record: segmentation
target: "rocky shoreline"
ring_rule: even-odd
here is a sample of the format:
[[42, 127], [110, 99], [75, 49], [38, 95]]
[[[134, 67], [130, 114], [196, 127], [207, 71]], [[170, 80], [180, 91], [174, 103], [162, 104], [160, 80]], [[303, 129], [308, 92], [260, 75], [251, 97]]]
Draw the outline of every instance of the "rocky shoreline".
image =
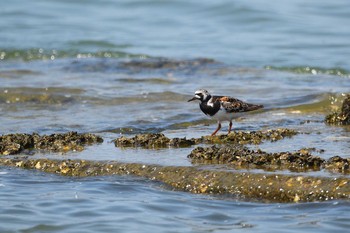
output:
[[[131, 175], [140, 176], [161, 182], [171, 189], [199, 193], [228, 196], [267, 202], [286, 202], [315, 201], [350, 198], [350, 179], [346, 177], [337, 178], [331, 177], [316, 177], [297, 174], [273, 174], [266, 172], [258, 173], [246, 172], [250, 169], [262, 169], [266, 171], [287, 169], [294, 172], [326, 169], [339, 174], [348, 173], [350, 160], [336, 156], [326, 160], [312, 154], [316, 149], [304, 149], [294, 152], [267, 153], [261, 150], [250, 150], [245, 144], [259, 144], [265, 141], [275, 141], [296, 135], [300, 132], [288, 129], [277, 129], [273, 130], [248, 132], [235, 132], [228, 135], [221, 135], [214, 137], [205, 137], [188, 139], [184, 138], [169, 138], [162, 134], [140, 134], [130, 138], [122, 137], [113, 140], [116, 147], [140, 147], [144, 149], [170, 148], [185, 147], [193, 148], [188, 157], [195, 166], [187, 167], [179, 167], [128, 163], [122, 163], [115, 161], [102, 162], [82, 160], [72, 160], [68, 159], [56, 160], [46, 158], [42, 159], [32, 158], [29, 154], [33, 154], [37, 151], [57, 152], [80, 151], [89, 145], [104, 142], [100, 136], [92, 134], [80, 134], [76, 132], [71, 132], [64, 134], [41, 135], [35, 134], [12, 134], [0, 136], [0, 153], [4, 156], [0, 157], [0, 165], [39, 170], [46, 172], [70, 176], [125, 175]], [[223, 164], [234, 167], [236, 169], [213, 169], [207, 168], [202, 164]], [[24, 153], [28, 151], [32, 153]]]
[[9, 158], [0, 158], [0, 165], [32, 169], [69, 176], [77, 176], [81, 177], [90, 176], [117, 175], [131, 175], [144, 177], [153, 180], [162, 182], [167, 187], [173, 190], [185, 191], [198, 194], [223, 195], [228, 197], [253, 200], [265, 202], [295, 202], [324, 201], [338, 199], [350, 199], [350, 179], [342, 177], [337, 178], [294, 175], [288, 175], [264, 174], [245, 172], [238, 172], [207, 170], [200, 167], [179, 167], [150, 165], [126, 163], [110, 162], [101, 162], [81, 160], [51, 160], [47, 159]]

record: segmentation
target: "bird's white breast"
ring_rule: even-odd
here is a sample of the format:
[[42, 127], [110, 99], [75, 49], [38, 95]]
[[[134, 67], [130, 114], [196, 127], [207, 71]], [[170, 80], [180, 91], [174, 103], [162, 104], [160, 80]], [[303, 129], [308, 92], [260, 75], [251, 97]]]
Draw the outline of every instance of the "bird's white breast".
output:
[[212, 117], [212, 118], [217, 120], [220, 121], [229, 121], [235, 118], [239, 117], [244, 113], [227, 113], [224, 108], [221, 107], [219, 111], [213, 116]]

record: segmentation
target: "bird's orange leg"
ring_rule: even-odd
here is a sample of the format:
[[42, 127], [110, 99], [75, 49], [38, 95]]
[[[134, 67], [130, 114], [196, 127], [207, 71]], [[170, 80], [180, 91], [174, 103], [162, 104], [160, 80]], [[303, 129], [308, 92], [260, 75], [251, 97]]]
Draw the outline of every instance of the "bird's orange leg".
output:
[[230, 120], [229, 125], [228, 134], [230, 134], [232, 127], [232, 120]]
[[210, 135], [213, 136], [221, 129], [221, 124], [222, 123], [218, 122], [218, 126], [216, 130]]

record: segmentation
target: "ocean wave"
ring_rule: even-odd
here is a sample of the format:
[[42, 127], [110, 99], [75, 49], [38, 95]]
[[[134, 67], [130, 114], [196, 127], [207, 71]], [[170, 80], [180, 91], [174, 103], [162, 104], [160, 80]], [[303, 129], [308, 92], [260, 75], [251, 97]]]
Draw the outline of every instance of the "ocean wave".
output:
[[0, 49], [0, 60], [6, 61], [11, 60], [33, 61], [38, 60], [52, 60], [66, 58], [126, 58], [138, 58], [142, 59], [145, 58], [149, 58], [149, 56], [144, 54], [134, 54], [118, 51], [110, 51], [108, 50], [104, 51], [88, 52], [84, 52], [76, 50], [65, 50], [45, 49], [41, 48], [23, 49]]
[[310, 74], [315, 75], [322, 74], [329, 75], [333, 75], [345, 77], [350, 77], [350, 71], [347, 70], [342, 68], [323, 68], [319, 67], [303, 66], [280, 67], [274, 66], [265, 66], [265, 69], [270, 70], [284, 71], [299, 74]]

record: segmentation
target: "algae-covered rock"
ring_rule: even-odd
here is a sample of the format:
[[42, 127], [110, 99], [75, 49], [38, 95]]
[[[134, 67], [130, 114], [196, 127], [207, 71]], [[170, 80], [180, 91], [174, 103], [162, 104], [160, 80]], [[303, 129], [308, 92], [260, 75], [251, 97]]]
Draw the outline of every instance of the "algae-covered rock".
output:
[[95, 143], [100, 143], [104, 140], [99, 136], [89, 133], [79, 134], [76, 132], [69, 132], [64, 134], [59, 134], [45, 135], [41, 136], [35, 133], [31, 134], [12, 134], [4, 135], [0, 136], [0, 154], [5, 155], [10, 155], [17, 154], [27, 149], [36, 149], [52, 151], [59, 152], [64, 152], [72, 150], [80, 151], [83, 150], [84, 146]]
[[69, 132], [64, 134], [55, 134], [39, 136], [35, 137], [35, 148], [40, 149], [54, 151], [70, 151], [72, 150], [79, 151], [83, 150], [85, 145], [90, 145], [94, 143], [100, 143], [104, 140], [99, 136], [93, 134], [87, 133], [79, 134], [76, 132]]
[[154, 148], [175, 147], [185, 147], [190, 146], [195, 144], [195, 140], [189, 140], [185, 138], [175, 138], [171, 139], [166, 137], [164, 134], [158, 133], [153, 133], [155, 134], [149, 133], [151, 134], [138, 134], [131, 138], [128, 138], [123, 136], [115, 140], [114, 142], [116, 147], [135, 147]]
[[29, 148], [33, 148], [34, 146], [34, 139], [33, 135], [27, 134], [7, 134], [9, 135], [4, 135], [0, 136], [0, 154], [5, 155], [10, 155], [19, 153], [24, 150]]
[[244, 146], [238, 145], [213, 146], [205, 148], [201, 147], [197, 147], [187, 156], [191, 158], [193, 163], [221, 163], [235, 165], [241, 167], [250, 168], [254, 167], [268, 169], [275, 168], [282, 169], [280, 168], [301, 169], [301, 170], [308, 169], [320, 169], [325, 162], [325, 160], [317, 156], [313, 156], [307, 151], [303, 149], [295, 152], [288, 152], [270, 153], [259, 150], [252, 150]]
[[249, 144], [259, 144], [263, 142], [264, 141], [272, 141], [272, 142], [276, 141], [281, 140], [287, 137], [291, 137], [298, 134], [298, 132], [294, 130], [290, 129], [282, 128], [277, 128], [279, 129], [274, 129], [263, 131], [250, 131], [246, 132], [242, 131], [234, 131], [227, 135], [210, 136], [206, 136], [202, 138], [203, 142], [212, 143], [228, 143]]
[[339, 156], [336, 156], [329, 158], [325, 166], [326, 168], [335, 172], [344, 172], [349, 171], [350, 158], [343, 158]]
[[202, 143], [215, 144], [259, 144], [265, 141], [275, 141], [283, 139], [287, 137], [291, 137], [299, 133], [293, 129], [278, 128], [280, 129], [267, 130], [265, 131], [233, 132], [228, 135], [208, 136], [204, 136], [200, 138], [193, 138], [189, 139], [183, 138], [169, 138], [164, 135], [160, 133], [138, 134], [130, 138], [123, 136], [114, 140], [115, 146], [120, 147], [138, 147], [151, 148], [174, 147], [189, 147], [193, 145]]
[[114, 162], [75, 160], [64, 160], [32, 159], [28, 158], [0, 158], [0, 165], [32, 169], [59, 174], [66, 176], [77, 176], [81, 177], [92, 176], [119, 175], [129, 175], [138, 176], [162, 182], [169, 188], [193, 193], [223, 195], [227, 198], [230, 197], [269, 202], [293, 202], [322, 201], [340, 199], [350, 200], [350, 179], [345, 177], [318, 177], [297, 175], [279, 174], [270, 174], [217, 170], [194, 167], [171, 167], [167, 167], [155, 165], [133, 164]]
[[310, 170], [317, 170], [326, 169], [333, 172], [342, 173], [350, 173], [350, 158], [343, 158], [339, 156], [334, 156], [327, 160], [311, 154], [312, 151], [323, 152], [323, 150], [317, 150], [314, 148], [305, 148], [292, 152], [284, 152], [270, 153], [260, 150], [252, 150], [242, 145], [235, 144], [233, 145], [214, 145], [210, 147], [198, 147], [192, 150], [188, 156], [192, 161], [192, 163], [199, 164], [229, 164], [237, 167], [238, 168], [256, 168], [268, 170], [284, 169], [288, 169], [295, 172]]
[[347, 94], [346, 97], [343, 102], [342, 107], [340, 112], [333, 113], [327, 116], [326, 115], [325, 121], [327, 124], [338, 125], [350, 125], [350, 94]]

